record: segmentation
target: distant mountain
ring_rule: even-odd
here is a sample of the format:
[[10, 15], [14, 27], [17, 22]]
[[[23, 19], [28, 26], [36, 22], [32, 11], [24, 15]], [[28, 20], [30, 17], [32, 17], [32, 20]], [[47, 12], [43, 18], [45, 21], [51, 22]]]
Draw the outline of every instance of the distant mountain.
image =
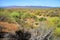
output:
[[6, 7], [0, 7], [1, 8], [57, 8], [59, 7], [54, 7], [42, 6], [8, 6]]

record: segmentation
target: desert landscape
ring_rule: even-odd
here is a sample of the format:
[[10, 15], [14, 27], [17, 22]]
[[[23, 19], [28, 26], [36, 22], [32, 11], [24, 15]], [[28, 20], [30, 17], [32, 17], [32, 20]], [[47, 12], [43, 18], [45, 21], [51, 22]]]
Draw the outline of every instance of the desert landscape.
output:
[[[60, 8], [33, 8], [33, 9], [32, 8], [0, 8], [0, 33], [2, 33], [2, 34], [0, 34], [1, 36], [0, 38], [4, 38], [4, 36], [6, 36], [6, 38], [9, 38], [10, 40], [12, 40], [11, 38], [13, 38], [14, 40], [18, 40], [19, 38], [20, 40], [35, 40], [36, 39], [36, 40], [60, 40]], [[2, 35], [6, 33], [6, 35]], [[17, 36], [17, 35], [20, 35], [20, 36]], [[24, 35], [26, 35], [26, 37]], [[16, 35], [17, 37], [15, 37]], [[22, 32], [22, 33], [21, 32]], [[8, 34], [8, 35], [7, 34]], [[6, 35], [7, 35], [7, 36]], [[15, 38], [16, 38], [16, 39]]]

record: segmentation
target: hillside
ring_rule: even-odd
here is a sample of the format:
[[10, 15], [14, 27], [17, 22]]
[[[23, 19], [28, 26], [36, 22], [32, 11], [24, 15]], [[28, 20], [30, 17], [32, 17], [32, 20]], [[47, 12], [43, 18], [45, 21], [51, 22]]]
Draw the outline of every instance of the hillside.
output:
[[[13, 7], [7, 7], [7, 8], [0, 8], [0, 28], [2, 28], [2, 29], [0, 29], [1, 30], [0, 33], [2, 32], [5, 32], [8, 33], [10, 35], [6, 36], [8, 38], [8, 36], [9, 36], [9, 38], [13, 37], [15, 39], [15, 37], [14, 36], [17, 36], [18, 35], [18, 37], [16, 37], [17, 40], [19, 39], [19, 40], [23, 40], [24, 39], [24, 40], [35, 40], [36, 39], [36, 40], [45, 40], [46, 39], [48, 40], [49, 39], [49, 40], [59, 40], [60, 39], [60, 8], [41, 7], [40, 5], [39, 7], [32, 6], [32, 7], [31, 6], [26, 8], [26, 7], [22, 7], [21, 9], [19, 6], [17, 8], [14, 5]], [[15, 33], [14, 36], [13, 36], [13, 34], [10, 34], [11, 33], [13, 32], [14, 33]], [[35, 8], [35, 9], [32, 9], [32, 8]], [[0, 34], [0, 35], [2, 35]], [[24, 36], [24, 35], [26, 35]], [[14, 7], [14, 8], [13, 8]], [[5, 35], [4, 35], [5, 36]], [[26, 37], [25, 37], [26, 36]], [[11, 40], [11, 39], [10, 40]]]

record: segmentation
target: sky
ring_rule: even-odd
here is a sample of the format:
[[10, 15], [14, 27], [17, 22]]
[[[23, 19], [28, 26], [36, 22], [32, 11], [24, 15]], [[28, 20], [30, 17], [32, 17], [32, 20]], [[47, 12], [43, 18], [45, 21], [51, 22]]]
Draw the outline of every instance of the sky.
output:
[[56, 7], [60, 7], [60, 0], [0, 0], [0, 7], [9, 6], [45, 6]]

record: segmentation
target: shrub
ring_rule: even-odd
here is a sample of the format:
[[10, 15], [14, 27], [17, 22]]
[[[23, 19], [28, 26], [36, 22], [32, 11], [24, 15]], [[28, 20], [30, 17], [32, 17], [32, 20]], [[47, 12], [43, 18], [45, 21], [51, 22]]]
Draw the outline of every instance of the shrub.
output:
[[18, 18], [19, 17], [19, 13], [15, 12], [13, 12], [9, 15], [12, 17], [17, 17]]
[[46, 18], [43, 18], [43, 17], [38, 20], [40, 21], [46, 21]]

